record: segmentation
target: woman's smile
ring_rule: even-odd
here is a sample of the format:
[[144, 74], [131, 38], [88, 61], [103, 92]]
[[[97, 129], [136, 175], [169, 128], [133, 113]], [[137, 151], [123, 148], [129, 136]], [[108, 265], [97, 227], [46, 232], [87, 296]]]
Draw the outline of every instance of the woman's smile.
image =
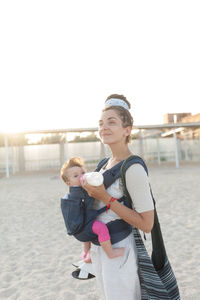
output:
[[103, 133], [100, 135], [104, 136], [108, 136], [112, 134], [110, 133], [111, 134], [107, 133]]

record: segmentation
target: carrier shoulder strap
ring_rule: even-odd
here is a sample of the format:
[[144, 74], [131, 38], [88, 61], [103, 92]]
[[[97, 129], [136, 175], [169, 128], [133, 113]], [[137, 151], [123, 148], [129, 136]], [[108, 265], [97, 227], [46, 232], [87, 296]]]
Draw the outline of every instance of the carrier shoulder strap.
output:
[[124, 174], [128, 168], [132, 165], [135, 164], [139, 164], [143, 166], [148, 176], [148, 170], [146, 165], [143, 159], [140, 157], [136, 155], [132, 155], [130, 156], [126, 159], [122, 165], [121, 170], [121, 175], [123, 171]]
[[[109, 170], [106, 171], [110, 174], [109, 178], [110, 180], [109, 185], [111, 185], [118, 177], [119, 179], [120, 174], [120, 170], [122, 163], [120, 164], [117, 165], [119, 166], [114, 167]], [[95, 170], [96, 172], [100, 171], [101, 168], [106, 164], [109, 159], [109, 158], [105, 157], [107, 158], [102, 159], [97, 166]], [[107, 210], [107, 206], [105, 206], [96, 211], [98, 215], [106, 211]], [[122, 197], [121, 199], [118, 199], [118, 202], [123, 202], [123, 201]], [[103, 174], [105, 175], [106, 172]], [[107, 178], [108, 180], [108, 177]]]
[[[122, 180], [124, 189], [124, 193], [127, 198], [130, 199], [130, 197], [128, 193], [126, 184], [125, 175], [126, 172], [129, 167], [134, 164], [138, 164], [142, 165], [148, 176], [148, 169], [146, 165], [146, 164], [142, 158], [136, 155], [132, 155], [126, 159], [123, 163], [120, 170], [120, 176]], [[150, 185], [150, 190], [153, 202], [155, 208], [155, 200], [152, 193], [151, 187]]]
[[101, 160], [98, 164], [95, 170], [95, 171], [99, 172], [97, 171], [101, 171], [100, 170], [105, 164], [109, 159], [110, 158], [105, 158]]
[[[143, 159], [140, 157], [136, 155], [131, 155], [130, 157], [114, 166], [113, 168], [109, 169], [109, 172], [112, 174], [113, 178], [113, 183], [117, 178], [122, 177], [123, 177], [123, 174], [125, 174], [127, 169], [132, 165], [135, 164], [141, 164], [144, 168], [148, 176], [148, 170], [146, 165]], [[107, 162], [109, 159], [110, 158], [105, 158], [100, 161], [95, 170], [96, 171], [98, 172]]]

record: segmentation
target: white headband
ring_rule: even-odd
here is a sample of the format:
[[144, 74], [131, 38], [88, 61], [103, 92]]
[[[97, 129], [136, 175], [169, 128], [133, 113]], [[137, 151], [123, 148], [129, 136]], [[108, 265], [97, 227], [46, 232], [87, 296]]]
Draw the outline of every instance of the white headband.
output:
[[124, 101], [120, 99], [116, 98], [110, 98], [110, 99], [106, 101], [105, 106], [120, 106], [128, 110], [129, 110], [128, 104]]

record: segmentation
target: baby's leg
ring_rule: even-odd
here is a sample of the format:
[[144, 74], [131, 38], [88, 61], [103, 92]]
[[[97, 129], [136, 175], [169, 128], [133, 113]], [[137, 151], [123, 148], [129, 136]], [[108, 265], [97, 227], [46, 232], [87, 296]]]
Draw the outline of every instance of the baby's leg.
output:
[[124, 255], [125, 248], [112, 248], [112, 245], [110, 239], [110, 235], [107, 226], [103, 223], [99, 221], [95, 220], [92, 227], [93, 232], [98, 235], [98, 239], [100, 244], [106, 253], [109, 258], [113, 258]]
[[83, 258], [84, 262], [89, 263], [91, 263], [90, 250], [91, 246], [91, 242], [83, 242], [83, 247], [82, 260]]

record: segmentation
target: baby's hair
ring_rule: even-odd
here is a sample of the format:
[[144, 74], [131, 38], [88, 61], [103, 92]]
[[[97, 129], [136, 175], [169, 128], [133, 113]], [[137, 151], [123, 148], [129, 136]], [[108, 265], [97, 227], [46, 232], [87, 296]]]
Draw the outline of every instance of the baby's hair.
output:
[[67, 170], [73, 167], [84, 167], [84, 162], [82, 158], [78, 157], [74, 157], [70, 158], [67, 162], [66, 161], [63, 165], [60, 172], [61, 177], [65, 183], [66, 181], [67, 183], [68, 178], [67, 177]]

